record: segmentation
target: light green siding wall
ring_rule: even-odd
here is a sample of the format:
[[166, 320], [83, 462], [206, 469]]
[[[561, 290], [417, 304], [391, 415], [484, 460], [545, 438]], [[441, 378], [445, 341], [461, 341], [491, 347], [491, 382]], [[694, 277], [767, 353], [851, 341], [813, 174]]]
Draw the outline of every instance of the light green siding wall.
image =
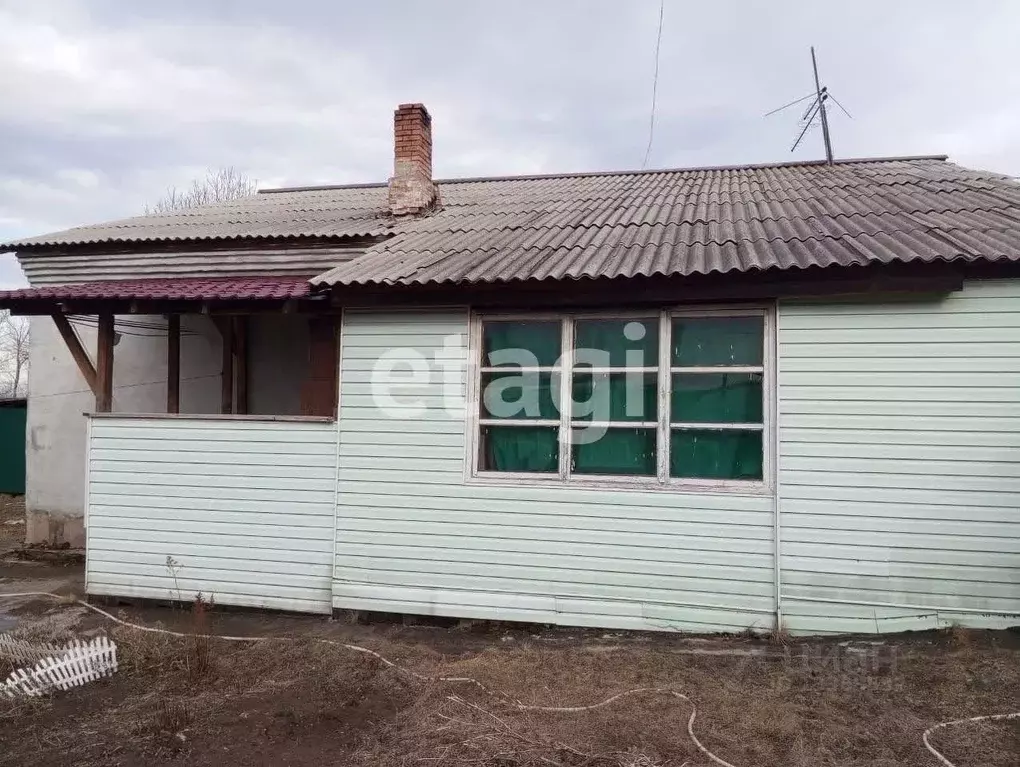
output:
[[[198, 591], [218, 604], [317, 612], [329, 612], [336, 468], [336, 424], [315, 422], [189, 418], [136, 418], [111, 416], [90, 420], [86, 584], [88, 594], [191, 600]], [[168, 567], [167, 557], [172, 557], [177, 566]]]
[[[638, 629], [733, 630], [771, 627], [774, 616], [772, 497], [528, 486], [484, 486], [465, 482], [466, 433], [464, 416], [444, 410], [441, 381], [434, 363], [430, 384], [403, 387], [400, 400], [419, 400], [426, 408], [419, 416], [409, 408], [397, 418], [386, 417], [369, 388], [373, 367], [382, 354], [411, 357], [418, 351], [430, 359], [449, 337], [462, 349], [467, 344], [468, 316], [466, 310], [440, 313], [346, 313], [342, 341], [339, 496], [334, 607]], [[457, 378], [462, 393], [467, 376]]]
[[782, 541], [782, 599], [787, 627], [798, 632], [891, 631], [959, 624], [995, 626], [1020, 624], [1020, 280], [969, 282], [963, 291], [944, 298], [878, 303], [782, 303], [779, 311], [780, 485]]

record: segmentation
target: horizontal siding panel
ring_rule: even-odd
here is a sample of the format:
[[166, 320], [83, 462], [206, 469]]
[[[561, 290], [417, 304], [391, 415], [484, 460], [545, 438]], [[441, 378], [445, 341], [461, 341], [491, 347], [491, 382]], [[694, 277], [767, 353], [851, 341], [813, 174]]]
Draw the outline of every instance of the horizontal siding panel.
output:
[[170, 475], [155, 472], [131, 471], [127, 465], [119, 463], [120, 471], [105, 470], [93, 472], [95, 482], [102, 484], [128, 486], [139, 485], [149, 487], [167, 487], [178, 488], [185, 484], [192, 484], [199, 489], [210, 488], [222, 490], [232, 489], [254, 491], [260, 490], [285, 491], [318, 491], [328, 493], [333, 491], [334, 486], [331, 480], [323, 478], [289, 477], [285, 478], [248, 474], [239, 477], [217, 472], [218, 467], [208, 464], [200, 468], [207, 472], [202, 474], [181, 472], [180, 477], [187, 477], [186, 483]]
[[495, 609], [506, 620], [512, 620], [620, 629], [642, 629], [650, 626], [660, 629], [699, 632], [711, 630], [738, 631], [748, 627], [761, 626], [769, 618], [761, 612], [726, 610], [696, 605], [661, 604], [628, 600], [590, 600], [458, 590], [431, 589], [369, 584], [337, 584], [333, 603], [336, 608], [378, 610], [419, 614], [486, 619]]
[[[1014, 359], [1019, 355], [1015, 344], [1009, 341], [995, 342], [974, 341], [970, 343], [964, 342], [949, 343], [939, 340], [910, 344], [907, 349], [903, 343], [892, 340], [877, 340], [870, 343], [834, 343], [819, 347], [816, 343], [787, 344], [784, 362], [791, 363], [795, 360], [814, 360], [833, 359], [842, 361], [855, 360], [873, 370], [873, 363], [890, 358], [937, 361], [942, 359], [961, 360], [972, 360], [977, 358], [998, 359]], [[787, 364], [784, 369], [790, 369]]]
[[962, 460], [931, 460], [915, 457], [894, 460], [864, 456], [842, 456], [791, 455], [783, 457], [784, 476], [796, 476], [810, 472], [822, 472], [846, 474], [906, 475], [930, 478], [931, 474], [964, 476], [979, 482], [984, 480], [986, 486], [1002, 478], [1020, 478], [1020, 463], [1008, 460], [1012, 454], [1007, 447], [999, 456], [1000, 460], [974, 460], [968, 455]]
[[166, 556], [172, 556], [175, 563], [174, 568], [178, 574], [205, 569], [221, 569], [240, 572], [242, 576], [255, 568], [262, 572], [305, 577], [309, 577], [309, 566], [330, 566], [330, 555], [324, 552], [294, 552], [269, 549], [252, 549], [237, 547], [219, 547], [192, 543], [187, 548], [187, 554], [178, 556], [169, 545], [158, 552], [135, 544], [125, 545], [93, 546], [90, 552], [97, 569], [104, 569], [104, 562], [118, 567], [130, 563], [161, 566], [166, 567]]
[[1016, 403], [980, 400], [950, 402], [919, 399], [915, 400], [883, 400], [791, 399], [787, 398], [784, 415], [788, 418], [795, 415], [839, 416], [885, 416], [911, 418], [919, 417], [960, 417], [1020, 419], [1020, 404]]
[[90, 423], [86, 587], [89, 594], [190, 599], [198, 590], [220, 604], [322, 612], [331, 610], [330, 582], [334, 561], [337, 433], [335, 424], [286, 421], [258, 421], [219, 419], [172, 419], [96, 418]]
[[[897, 588], [898, 599], [894, 601], [886, 598], [891, 588], [868, 589], [857, 586], [857, 582], [865, 579], [858, 577], [845, 579], [843, 583], [848, 583], [848, 588], [853, 590], [858, 600], [865, 603], [900, 604], [923, 607], [978, 611], [1020, 615], [1020, 602], [1015, 596], [1004, 598], [986, 594], [962, 593], [932, 593], [901, 591]], [[787, 584], [784, 588], [784, 594], [789, 594], [791, 598], [810, 598], [828, 590], [823, 586], [817, 587], [809, 585]], [[902, 584], [904, 579], [889, 579], [896, 584]], [[946, 590], [950, 589], [951, 581], [938, 581], [946, 584]], [[963, 582], [957, 582], [964, 586], [970, 585]], [[841, 588], [838, 584], [834, 588]]]
[[335, 457], [326, 452], [314, 457], [314, 465], [309, 465], [305, 455], [296, 460], [291, 456], [277, 455], [284, 460], [270, 464], [263, 456], [259, 463], [241, 462], [251, 460], [242, 454], [233, 453], [225, 463], [218, 460], [213, 468], [208, 462], [201, 463], [192, 453], [191, 460], [171, 461], [165, 453], [160, 460], [148, 460], [151, 454], [139, 452], [138, 460], [132, 461], [122, 459], [114, 460], [92, 457], [89, 463], [91, 471], [101, 475], [116, 475], [139, 472], [146, 476], [155, 475], [170, 475], [186, 481], [208, 477], [213, 470], [216, 477], [227, 478], [232, 482], [239, 478], [248, 479], [287, 480], [286, 484], [295, 481], [294, 488], [299, 489], [305, 481], [316, 481], [327, 482], [331, 487], [335, 476]]
[[[955, 306], [947, 303], [941, 311], [922, 308], [912, 311], [910, 306], [887, 304], [874, 311], [842, 312], [835, 310], [830, 314], [812, 314], [801, 317], [793, 307], [783, 321], [784, 332], [806, 331], [815, 333], [830, 331], [882, 331], [878, 340], [886, 342], [900, 340], [896, 334], [900, 330], [925, 330], [960, 329], [981, 330], [985, 328], [1020, 328], [1020, 321], [1015, 310], [1015, 298], [1011, 309], [1009, 299], [1004, 299], [988, 312], [979, 311], [980, 301], [970, 304], [971, 311], [963, 312], [955, 311]], [[794, 334], [793, 341], [803, 340]], [[975, 340], [982, 340], [979, 333]]]
[[[961, 462], [954, 467], [955, 474], [938, 474], [933, 471], [927, 475], [920, 473], [889, 473], [877, 471], [871, 473], [826, 471], [829, 488], [845, 487], [856, 488], [886, 488], [898, 490], [927, 490], [980, 492], [995, 493], [995, 498], [1003, 501], [1002, 496], [1012, 496], [1011, 504], [1015, 508], [1020, 508], [1020, 479], [1004, 475], [991, 477], [986, 473], [975, 476], [967, 475], [965, 462]], [[814, 486], [817, 482], [818, 471], [804, 470], [785, 470], [781, 471], [781, 480], [787, 487]]]
[[875, 419], [870, 429], [811, 427], [781, 427], [782, 438], [785, 443], [812, 443], [815, 454], [835, 454], [845, 444], [886, 445], [923, 445], [949, 446], [969, 452], [970, 448], [1008, 448], [1015, 451], [1018, 435], [1006, 432], [995, 432], [936, 430], [922, 431], [903, 429], [884, 429], [885, 417]]
[[1017, 544], [1016, 539], [1010, 538], [969, 535], [961, 536], [952, 534], [884, 532], [839, 529], [834, 525], [827, 525], [823, 528], [799, 527], [786, 527], [784, 517], [783, 541], [817, 544], [886, 546], [890, 551], [890, 557], [898, 555], [893, 549], [924, 549], [939, 551], [948, 549], [965, 552], [1015, 553]]
[[[779, 311], [780, 497], [784, 615], [790, 630], [816, 632], [904, 630], [948, 625], [950, 617], [972, 627], [1000, 622], [977, 612], [1020, 613], [1020, 365], [1020, 280], [967, 282], [963, 291], [938, 301], [782, 304]], [[876, 607], [862, 603], [921, 607]], [[797, 601], [808, 597], [828, 602]]]
[[877, 561], [861, 560], [854, 562], [843, 560], [832, 561], [829, 557], [804, 557], [792, 558], [785, 555], [782, 560], [786, 582], [804, 585], [822, 585], [826, 580], [843, 576], [884, 577], [924, 580], [929, 578], [943, 579], [948, 583], [962, 581], [988, 584], [1002, 591], [1001, 596], [1014, 596], [1020, 599], [1020, 577], [1014, 568], [982, 565], [962, 566], [946, 564], [923, 564], [898, 561]]
[[902, 373], [914, 376], [920, 373], [949, 374], [956, 376], [972, 376], [974, 380], [984, 375], [1004, 373], [1015, 374], [1020, 373], [1020, 353], [1014, 356], [974, 357], [954, 357], [944, 356], [930, 357], [904, 353], [899, 356], [870, 356], [866, 358], [852, 357], [847, 358], [815, 356], [789, 356], [784, 359], [784, 373], [791, 375], [798, 372], [852, 373], [865, 372], [876, 374]]
[[[891, 517], [907, 520], [929, 521], [934, 525], [943, 520], [976, 521], [1012, 523], [1020, 521], [1020, 516], [1015, 508], [1007, 507], [968, 506], [952, 502], [954, 498], [940, 495], [937, 502], [926, 504], [901, 504], [884, 498], [880, 501], [870, 502], [839, 500], [824, 505], [825, 514], [859, 516], [866, 519]], [[793, 499], [783, 497], [783, 513], [793, 519], [800, 514], [819, 514], [819, 504], [816, 499]]]
[[[649, 599], [667, 592], [686, 593], [697, 587], [702, 593], [746, 595], [771, 598], [773, 587], [770, 578], [762, 579], [758, 570], [747, 571], [703, 568], [703, 572], [693, 582], [689, 573], [643, 570], [639, 573], [618, 569], [608, 570], [595, 563], [586, 564], [577, 560], [558, 561], [548, 557], [527, 559], [527, 555], [507, 555], [499, 557], [499, 561], [458, 556], [456, 550], [445, 550], [450, 553], [446, 561], [423, 559], [418, 556], [401, 557], [395, 552], [374, 556], [368, 553], [360, 555], [347, 550], [337, 558], [342, 564], [338, 566], [339, 578], [352, 571], [384, 568], [388, 573], [400, 574], [411, 584], [433, 581], [433, 577], [460, 576], [473, 577], [481, 564], [488, 577], [513, 581], [524, 580], [546, 583], [558, 594], [573, 593], [570, 588], [575, 587], [596, 595], [619, 593], [626, 589], [647, 591]], [[568, 567], [575, 563], [580, 567]], [[749, 573], [752, 577], [740, 577]]]
[[704, 544], [713, 547], [715, 540], [726, 546], [737, 540], [757, 541], [771, 527], [767, 525], [728, 524], [723, 531], [711, 524], [602, 518], [574, 518], [545, 515], [530, 516], [524, 513], [468, 513], [431, 511], [417, 516], [409, 513], [401, 514], [399, 509], [359, 508], [344, 505], [342, 509], [347, 529], [380, 532], [405, 532], [420, 533], [430, 529], [439, 535], [452, 536], [533, 538], [543, 534], [560, 539], [584, 540], [589, 536], [607, 533], [620, 535], [622, 540], [633, 540], [632, 536], [654, 536], [660, 545], [669, 545], [669, 536], [712, 539]]
[[166, 509], [160, 509], [158, 514], [150, 513], [136, 506], [95, 503], [95, 507], [99, 514], [95, 520], [90, 520], [97, 530], [102, 529], [106, 526], [125, 526], [137, 523], [142, 524], [150, 520], [170, 521], [183, 523], [213, 521], [219, 523], [242, 523], [247, 521], [255, 528], [262, 526], [278, 526], [284, 524], [296, 528], [307, 528], [328, 529], [333, 526], [330, 513], [305, 514], [286, 512], [275, 512], [265, 511], [256, 513], [241, 511], [210, 511], [200, 508], [191, 507], [174, 510], [168, 514]]
[[[176, 600], [179, 593], [183, 601], [191, 601], [199, 592], [208, 597], [210, 591], [206, 588], [208, 584], [187, 579], [179, 582], [180, 588], [167, 589], [156, 586], [140, 586], [134, 583], [131, 578], [118, 575], [105, 575], [103, 581], [90, 582], [89, 591], [90, 595], [159, 600]], [[313, 613], [330, 613], [329, 603], [324, 604], [320, 599], [305, 599], [300, 596], [306, 591], [284, 589], [281, 596], [272, 596], [257, 590], [251, 590], [244, 592], [233, 590], [228, 594], [214, 592], [213, 596], [217, 603], [256, 609], [279, 610]]]
[[190, 253], [161, 251], [154, 253], [47, 254], [19, 253], [17, 258], [32, 285], [69, 284], [99, 280], [134, 279], [149, 277], [187, 277], [232, 276], [251, 274], [291, 274], [310, 278], [364, 253], [364, 248], [333, 248], [313, 249], [289, 248], [276, 251], [252, 250], [222, 250]]
[[[335, 470], [335, 457], [321, 450], [307, 453], [281, 453], [277, 447], [276, 452], [260, 451], [238, 453], [234, 451], [216, 455], [217, 467], [243, 469], [247, 467], [255, 467], [260, 471], [264, 468], [288, 466], [316, 469], [331, 475]], [[191, 464], [200, 465], [209, 461], [208, 452], [167, 450], [161, 446], [157, 449], [144, 449], [128, 450], [117, 448], [97, 448], [90, 453], [91, 466], [104, 465], [113, 466], [119, 462], [134, 464], [144, 464], [147, 468], [153, 464]]]
[[90, 546], [98, 549], [153, 552], [165, 554], [193, 547], [209, 547], [223, 550], [239, 548], [256, 559], [263, 555], [259, 549], [269, 549], [274, 556], [296, 557], [300, 555], [332, 555], [335, 545], [333, 539], [316, 533], [309, 537], [300, 538], [300, 546], [281, 546], [280, 538], [272, 535], [257, 535], [258, 528], [242, 537], [205, 532], [198, 536], [186, 531], [170, 531], [145, 528], [132, 530], [129, 538], [123, 534], [123, 528], [107, 527], [90, 530]]
[[890, 504], [913, 504], [930, 505], [958, 503], [964, 505], [1013, 509], [1017, 508], [1016, 494], [1012, 492], [983, 492], [949, 491], [934, 489], [910, 489], [883, 487], [836, 487], [819, 484], [784, 485], [782, 491], [783, 499], [794, 499], [824, 501], [824, 511], [830, 511], [835, 507], [829, 502], [842, 500], [849, 497], [853, 500], [868, 502], [878, 502]]
[[[952, 461], [963, 456], [966, 466], [977, 462], [986, 462], [997, 464], [1010, 461], [1016, 449], [1006, 445], [987, 447], [967, 446], [965, 452], [959, 445], [866, 443], [862, 442], [839, 442], [838, 453], [848, 459], [902, 460], [927, 459], [935, 461]], [[826, 449], [820, 449], [819, 443], [802, 440], [798, 442], [783, 442], [783, 466], [787, 465], [786, 461], [801, 457], [817, 457], [821, 454], [830, 457], [835, 455], [830, 443]]]
[[[371, 384], [378, 359], [396, 349], [408, 349], [406, 360], [432, 358], [450, 338], [467, 344], [467, 313], [345, 312], [340, 407], [340, 458], [335, 603], [336, 607], [642, 629], [739, 630], [772, 618], [772, 498], [765, 496], [686, 493], [647, 489], [612, 489], [601, 486], [535, 484], [526, 482], [484, 483], [465, 480], [466, 438], [463, 412], [447, 413], [442, 376], [434, 363], [427, 385], [393, 384], [388, 391], [399, 400], [406, 397], [426, 410], [420, 419], [382, 412]], [[466, 389], [466, 371], [455, 388]], [[712, 595], [726, 604], [712, 606]], [[406, 365], [395, 376], [408, 374]]]
[[[666, 546], [629, 546], [622, 542], [611, 546], [581, 542], [503, 539], [494, 542], [492, 538], [459, 536], [453, 539], [433, 533], [422, 535], [388, 533], [385, 544], [380, 544], [377, 534], [346, 529], [337, 542], [338, 549], [375, 552], [383, 556], [391, 552], [413, 549], [423, 558], [438, 557], [445, 558], [450, 550], [465, 552], [479, 552], [490, 557], [500, 557], [505, 554], [520, 553], [532, 556], [548, 556], [580, 559], [585, 558], [616, 560], [633, 570], [633, 560], [639, 559], [651, 567], [661, 563], [677, 566], [693, 565], [732, 566], [733, 559], [727, 552], [716, 552], [699, 548], [696, 541], [677, 540]], [[747, 568], [772, 569], [772, 554], [744, 552], [740, 558], [741, 566]]]
[[484, 512], [576, 518], [576, 526], [591, 524], [585, 518], [606, 518], [624, 521], [640, 520], [685, 523], [690, 522], [716, 525], [735, 524], [771, 526], [773, 513], [771, 498], [736, 496], [730, 497], [732, 508], [725, 514], [719, 514], [728, 499], [709, 494], [683, 495], [667, 492], [649, 494], [603, 492], [603, 502], [595, 504], [588, 503], [574, 491], [559, 489], [521, 488], [519, 496], [508, 498], [505, 487], [472, 486], [478, 494], [466, 497], [455, 488], [443, 488], [430, 495], [420, 494], [421, 487], [409, 484], [392, 484], [371, 491], [362, 487], [342, 494], [340, 502], [344, 506], [392, 509], [396, 502], [383, 491], [402, 497], [418, 496], [413, 513], [429, 514], [430, 510], [464, 512], [469, 518], [480, 513], [479, 501], [484, 500]]
[[[782, 396], [785, 405], [795, 408], [805, 403], [814, 403], [820, 406], [831, 404], [837, 408], [841, 402], [872, 403], [876, 406], [921, 403], [951, 407], [968, 402], [988, 403], [992, 405], [1016, 405], [1016, 397], [1008, 387], [968, 387], [968, 397], [962, 398], [958, 387], [939, 386], [938, 379], [932, 377], [926, 385], [908, 387], [895, 385], [888, 386], [854, 387], [843, 386], [839, 382], [827, 384], [803, 385], [798, 378], [787, 377], [782, 384]], [[786, 412], [800, 412], [793, 409]]]
[[875, 562], [889, 564], [891, 556], [894, 562], [908, 567], [915, 564], [953, 567], [958, 566], [979, 568], [983, 567], [1020, 568], [1020, 550], [1000, 552], [980, 552], [952, 549], [897, 548], [893, 551], [881, 542], [863, 542], [845, 545], [802, 543], [785, 540], [782, 544], [785, 567], [797, 568], [799, 559], [809, 560], [806, 566], [814, 567], [810, 560], [825, 558], [832, 560], [832, 572], [838, 572], [843, 565], [839, 560], [852, 560], [850, 567], [856, 560], [865, 563]]
[[[1016, 336], [1017, 327], [1012, 325], [1005, 327], [943, 327], [934, 329], [927, 327], [905, 328], [876, 328], [872, 331], [882, 330], [881, 337], [876, 339], [874, 332], [864, 333], [859, 329], [846, 328], [826, 330], [825, 335], [829, 342], [845, 344], [856, 343], [869, 345], [877, 341], [896, 342], [907, 346], [918, 343], [932, 343], [934, 339], [950, 343], [967, 343], [977, 337], [983, 342], [1011, 343]], [[788, 317], [782, 319], [781, 331], [783, 335], [782, 341], [784, 348], [800, 344], [816, 345], [820, 330], [812, 327], [787, 327]], [[789, 306], [781, 311], [792, 311]], [[980, 335], [974, 332], [979, 329]]]
[[447, 571], [415, 574], [393, 569], [369, 569], [342, 565], [337, 567], [335, 578], [341, 582], [403, 586], [427, 586], [440, 589], [463, 588], [468, 576], [473, 590], [501, 593], [530, 594], [568, 598], [641, 600], [702, 604], [738, 610], [746, 605], [766, 610], [772, 605], [772, 587], [759, 589], [752, 583], [740, 584], [741, 591], [723, 591], [731, 582], [704, 581], [707, 585], [716, 586], [704, 592], [696, 591], [697, 583], [688, 583], [688, 588], [683, 592], [639, 586], [632, 587], [610, 584], [557, 581], [537, 573], [541, 579], [525, 579], [526, 569], [506, 568], [494, 569], [486, 568], [487, 575], [474, 574], [477, 568], [469, 568], [472, 574], [465, 576], [455, 564]]

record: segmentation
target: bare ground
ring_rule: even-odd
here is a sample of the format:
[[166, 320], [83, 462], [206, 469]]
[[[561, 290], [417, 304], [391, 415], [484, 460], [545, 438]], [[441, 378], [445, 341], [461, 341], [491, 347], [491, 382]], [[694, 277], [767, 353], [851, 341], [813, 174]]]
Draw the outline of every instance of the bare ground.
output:
[[[74, 626], [57, 616], [77, 608], [32, 602], [16, 609], [20, 631], [47, 638], [109, 630], [120, 647], [121, 669], [112, 679], [38, 702], [0, 703], [0, 765], [65, 765], [350, 765], [354, 767], [586, 765], [590, 767], [648, 767], [710, 764], [686, 736], [689, 704], [662, 694], [637, 694], [600, 709], [577, 713], [522, 712], [510, 701], [559, 706], [587, 705], [624, 690], [640, 687], [672, 688], [688, 695], [699, 706], [695, 732], [708, 749], [735, 765], [824, 765], [884, 767], [935, 764], [921, 742], [921, 732], [938, 721], [1020, 710], [1020, 635], [1014, 632], [955, 631], [872, 640], [791, 642], [783, 647], [739, 638], [700, 640], [667, 635], [611, 634], [470, 623], [445, 629], [377, 623], [367, 626], [340, 621], [251, 613], [186, 612], [152, 608], [117, 611], [138, 622], [249, 635], [299, 635], [306, 641], [247, 643], [177, 639], [115, 627], [98, 617], [77, 615]], [[960, 766], [1014, 767], [1020, 763], [1020, 723], [962, 725], [936, 734], [935, 745]], [[471, 676], [499, 694], [489, 694], [470, 684], [427, 682], [388, 668], [370, 657], [310, 641], [318, 636], [366, 645], [421, 675]], [[755, 650], [759, 655], [691, 655], [693, 649], [723, 652]]]
[[0, 494], [0, 554], [24, 544], [26, 530], [25, 525], [25, 517], [24, 496], [20, 495]]

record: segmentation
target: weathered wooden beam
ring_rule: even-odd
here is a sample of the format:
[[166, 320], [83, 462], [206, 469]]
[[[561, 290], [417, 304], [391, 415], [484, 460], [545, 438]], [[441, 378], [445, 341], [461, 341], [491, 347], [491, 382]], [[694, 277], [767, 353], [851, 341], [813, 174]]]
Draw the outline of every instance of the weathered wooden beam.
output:
[[97, 386], [95, 393], [95, 411], [100, 412], [111, 412], [112, 408], [114, 348], [114, 315], [105, 313], [98, 316], [98, 335], [96, 360]]
[[167, 320], [167, 396], [166, 413], [180, 413], [180, 314], [170, 314]]
[[235, 396], [234, 409], [236, 414], [248, 414], [249, 410], [248, 405], [248, 317], [239, 315], [232, 318], [232, 322], [235, 388]]
[[98, 395], [97, 382], [97, 371], [74, 329], [64, 314], [54, 313], [51, 317], [71, 355], [94, 396]]
[[216, 323], [221, 335], [222, 355], [221, 388], [221, 414], [230, 414], [234, 412], [233, 403], [234, 379], [234, 354], [233, 325], [229, 318], [224, 321]]

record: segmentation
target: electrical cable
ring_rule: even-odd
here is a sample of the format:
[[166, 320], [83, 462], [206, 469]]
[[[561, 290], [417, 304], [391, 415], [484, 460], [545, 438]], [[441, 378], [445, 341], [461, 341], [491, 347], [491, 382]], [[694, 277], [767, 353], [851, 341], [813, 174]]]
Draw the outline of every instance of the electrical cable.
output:
[[653, 142], [656, 111], [657, 93], [657, 85], [659, 74], [660, 51], [664, 11], [665, 0], [660, 0], [660, 4], [655, 51], [655, 62], [652, 87], [652, 94], [648, 141], [643, 161], [641, 167], [642, 170], [646, 168], [649, 158]]
[[[518, 710], [549, 713], [581, 713], [606, 707], [621, 699], [640, 694], [654, 694], [668, 696], [688, 703], [692, 709], [687, 722], [687, 735], [699, 751], [720, 767], [736, 767], [732, 764], [717, 756], [704, 746], [696, 736], [693, 729], [697, 714], [697, 707], [689, 697], [679, 691], [667, 688], [634, 688], [620, 692], [594, 704], [574, 706], [548, 706], [527, 704], [500, 691], [490, 689], [472, 677], [429, 676], [397, 664], [374, 650], [357, 645], [321, 638], [311, 638], [314, 642], [340, 648], [372, 657], [387, 667], [422, 682], [472, 685], [491, 697], [503, 700]], [[78, 604], [124, 627], [139, 631], [173, 636], [179, 638], [204, 638], [232, 642], [301, 642], [306, 640], [290, 637], [258, 636], [254, 637], [187, 633], [137, 624], [119, 618], [83, 600], [73, 599], [49, 592], [21, 592], [17, 593], [0, 593], [0, 598], [50, 597], [66, 604]]]
[[[397, 664], [374, 650], [357, 645], [323, 638], [311, 638], [314, 642], [344, 649], [373, 657], [387, 667], [420, 681], [454, 684], [468, 684], [476, 687], [489, 696], [509, 703], [518, 710], [551, 713], [581, 713], [606, 707], [624, 698], [641, 694], [665, 695], [688, 703], [692, 709], [687, 724], [687, 735], [699, 751], [720, 767], [736, 767], [711, 752], [696, 736], [693, 729], [697, 714], [697, 707], [688, 696], [674, 689], [642, 687], [625, 690], [593, 704], [573, 706], [552, 706], [527, 704], [501, 691], [490, 689], [472, 677], [429, 676]], [[119, 618], [85, 601], [49, 592], [20, 592], [16, 593], [0, 593], [0, 599], [11, 598], [49, 597], [67, 604], [78, 604], [124, 627], [139, 631], [173, 636], [179, 638], [204, 638], [232, 642], [299, 642], [307, 640], [291, 637], [218, 635], [181, 632], [133, 623]], [[923, 732], [922, 741], [927, 750], [945, 767], [958, 767], [930, 744], [930, 735], [937, 730], [966, 723], [1020, 719], [1020, 711], [1011, 713], [986, 715], [937, 723]]]

